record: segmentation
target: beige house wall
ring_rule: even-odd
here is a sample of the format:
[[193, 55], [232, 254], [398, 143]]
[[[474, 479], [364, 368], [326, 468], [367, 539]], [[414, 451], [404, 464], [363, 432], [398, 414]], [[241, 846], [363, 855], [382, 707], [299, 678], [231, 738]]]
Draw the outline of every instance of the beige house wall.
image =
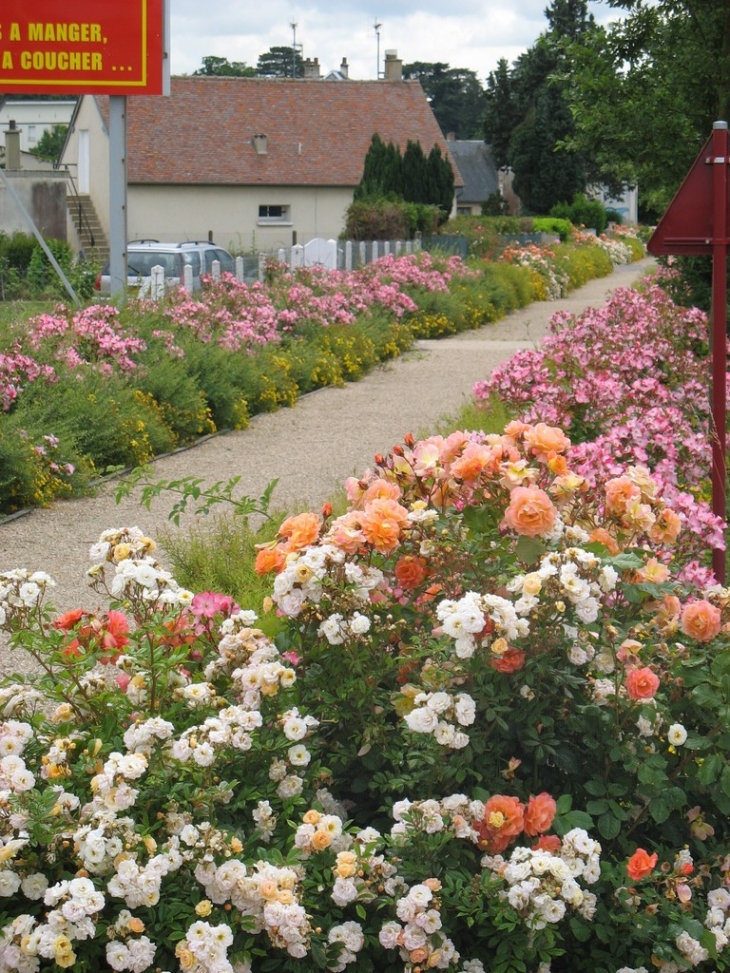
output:
[[[110, 204], [109, 159], [109, 144], [107, 131], [94, 99], [86, 97], [81, 100], [80, 108], [73, 125], [69, 132], [65, 148], [62, 155], [62, 164], [67, 167], [76, 189], [78, 191], [79, 132], [84, 130], [89, 132], [89, 194], [93, 202], [106, 237], [109, 238]], [[69, 240], [75, 239], [75, 229], [69, 215]]]
[[[210, 234], [216, 243], [231, 250], [247, 252], [268, 251], [298, 243], [303, 244], [316, 237], [336, 238], [344, 228], [345, 212], [352, 200], [352, 189], [340, 187], [299, 187], [151, 186], [136, 184], [128, 188], [128, 239], [188, 240], [207, 240]], [[288, 208], [284, 218], [259, 219], [259, 206]]]

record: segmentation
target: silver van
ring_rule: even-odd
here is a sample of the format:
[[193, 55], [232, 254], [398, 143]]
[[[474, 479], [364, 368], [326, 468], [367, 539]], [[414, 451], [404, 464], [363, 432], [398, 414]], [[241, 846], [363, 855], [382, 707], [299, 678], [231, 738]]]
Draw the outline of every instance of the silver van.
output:
[[[178, 243], [153, 240], [141, 240], [128, 243], [127, 249], [128, 288], [144, 288], [145, 282], [151, 280], [152, 267], [159, 266], [163, 268], [167, 287], [180, 286], [184, 280], [184, 266], [191, 265], [193, 276], [193, 290], [199, 290], [201, 285], [201, 275], [212, 273], [213, 261], [219, 261], [221, 272], [235, 273], [235, 259], [224, 249], [210, 242], [189, 241]], [[110, 268], [108, 260], [95, 282], [95, 290], [102, 294], [109, 294], [111, 290]]]

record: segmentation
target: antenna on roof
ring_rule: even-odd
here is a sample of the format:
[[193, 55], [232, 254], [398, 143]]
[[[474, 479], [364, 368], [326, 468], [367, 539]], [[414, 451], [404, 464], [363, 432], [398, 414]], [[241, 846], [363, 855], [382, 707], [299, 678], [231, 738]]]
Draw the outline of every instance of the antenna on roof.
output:
[[377, 46], [376, 57], [376, 79], [380, 79], [383, 75], [380, 68], [380, 28], [382, 27], [382, 23], [378, 22], [376, 17], [374, 24], [374, 28], [376, 35]]
[[301, 53], [303, 50], [303, 45], [296, 42], [296, 36], [297, 22], [290, 22], [290, 26], [292, 29], [293, 34], [292, 47], [292, 76], [294, 79], [297, 75], [297, 53]]

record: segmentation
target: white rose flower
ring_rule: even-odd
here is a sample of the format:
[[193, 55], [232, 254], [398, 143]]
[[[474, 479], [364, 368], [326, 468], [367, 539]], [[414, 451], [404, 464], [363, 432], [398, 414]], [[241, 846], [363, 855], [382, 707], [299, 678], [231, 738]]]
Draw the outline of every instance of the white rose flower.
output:
[[681, 746], [687, 741], [687, 731], [683, 725], [679, 723], [675, 723], [670, 726], [667, 732], [667, 741], [673, 746]]

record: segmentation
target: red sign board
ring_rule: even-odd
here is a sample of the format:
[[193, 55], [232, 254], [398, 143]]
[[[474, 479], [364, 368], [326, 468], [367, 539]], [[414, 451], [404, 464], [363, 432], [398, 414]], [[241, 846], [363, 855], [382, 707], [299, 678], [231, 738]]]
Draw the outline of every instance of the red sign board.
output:
[[165, 35], [164, 0], [3, 0], [0, 4], [0, 91], [6, 93], [41, 94], [108, 94], [113, 95], [162, 94]]
[[[698, 156], [647, 244], [648, 251], [656, 256], [675, 254], [680, 255], [712, 254], [716, 233], [715, 221], [716, 215], [713, 203], [713, 171], [714, 167], [713, 140], [711, 136]], [[722, 165], [728, 164], [723, 158]]]

